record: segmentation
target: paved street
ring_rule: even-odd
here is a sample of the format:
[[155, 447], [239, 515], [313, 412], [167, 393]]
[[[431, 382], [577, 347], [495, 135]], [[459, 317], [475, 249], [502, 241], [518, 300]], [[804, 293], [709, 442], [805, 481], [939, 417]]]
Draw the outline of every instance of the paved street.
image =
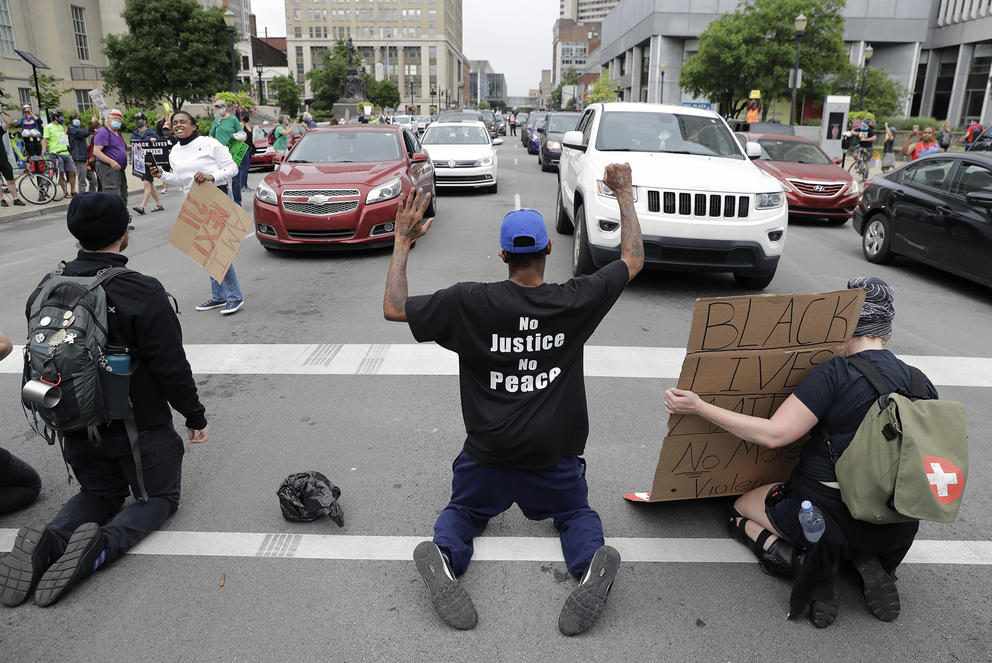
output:
[[[450, 467], [464, 436], [452, 358], [430, 346], [416, 346], [406, 325], [383, 321], [381, 304], [389, 250], [328, 254], [267, 252], [250, 236], [235, 262], [247, 303], [232, 317], [192, 309], [210, 295], [207, 275], [166, 241], [182, 195], [174, 191], [164, 198], [169, 212], [134, 218], [129, 266], [156, 277], [179, 299], [186, 342], [210, 423], [210, 442], [186, 451], [182, 506], [161, 532], [50, 607], [0, 608], [0, 659], [14, 661], [502, 660], [541, 661], [608, 660], [732, 661], [818, 659], [900, 661], [923, 657], [955, 661], [991, 660], [988, 597], [992, 588], [992, 455], [988, 443], [992, 389], [992, 290], [916, 263], [870, 266], [849, 223], [839, 228], [804, 220], [790, 225], [785, 254], [768, 293], [816, 292], [843, 288], [852, 275], [877, 274], [895, 287], [897, 314], [891, 348], [928, 371], [943, 397], [963, 402], [969, 417], [971, 469], [964, 502], [956, 524], [922, 523], [917, 544], [899, 573], [902, 613], [895, 623], [880, 623], [865, 609], [854, 577], [839, 581], [840, 614], [834, 626], [819, 632], [805, 619], [785, 621], [790, 584], [763, 574], [748, 551], [727, 536], [722, 500], [636, 505], [623, 501], [624, 492], [649, 490], [665, 425], [662, 391], [675, 384], [695, 298], [742, 292], [729, 274], [642, 273], [628, 288], [587, 345], [590, 435], [586, 453], [591, 502], [625, 561], [603, 617], [590, 633], [571, 639], [558, 634], [557, 614], [572, 587], [551, 522], [528, 522], [516, 508], [491, 521], [464, 581], [480, 614], [475, 631], [455, 632], [437, 619], [410, 556], [417, 540], [430, 537], [432, 522], [448, 498]], [[543, 172], [513, 136], [499, 150], [499, 194], [441, 193], [436, 222], [410, 254], [410, 294], [428, 293], [458, 280], [502, 280], [507, 272], [497, 255], [501, 216], [516, 205], [538, 209], [552, 228], [557, 175]], [[44, 273], [75, 252], [62, 213], [0, 224], [0, 327], [18, 344], [24, 333], [24, 300]], [[8, 551], [20, 523], [49, 518], [72, 493], [59, 452], [29, 430], [18, 404], [19, 353], [0, 363], [0, 444], [34, 465], [46, 482], [39, 502], [22, 512], [0, 517], [0, 551]], [[313, 468], [341, 487], [345, 522], [288, 523], [281, 517], [275, 492], [285, 475]], [[560, 282], [570, 277], [571, 238], [554, 233], [546, 279]]]

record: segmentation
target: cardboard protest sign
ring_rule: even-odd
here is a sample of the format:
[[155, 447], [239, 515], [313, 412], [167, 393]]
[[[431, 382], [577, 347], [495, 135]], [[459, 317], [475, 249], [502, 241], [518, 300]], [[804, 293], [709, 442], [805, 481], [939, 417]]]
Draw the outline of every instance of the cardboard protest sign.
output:
[[96, 89], [92, 89], [87, 93], [93, 104], [98, 108], [101, 113], [101, 116], [105, 117], [109, 112], [109, 108], [100, 91]]
[[150, 165], [155, 165], [164, 170], [170, 170], [169, 156], [172, 146], [171, 141], [158, 139], [150, 141], [135, 141], [131, 142], [132, 156], [132, 172], [139, 177], [145, 173]]
[[[852, 336], [863, 305], [865, 290], [857, 289], [805, 295], [762, 295], [699, 299], [696, 304], [685, 358], [677, 387], [694, 391], [706, 402], [749, 415], [768, 417], [785, 401], [809, 370], [833, 357], [846, 354], [846, 344]], [[738, 495], [763, 485], [787, 479], [798, 460], [803, 440], [775, 450], [749, 443], [695, 415], [672, 414], [669, 421], [650, 493], [633, 493], [625, 496], [629, 501], [652, 502]]]
[[194, 184], [169, 235], [169, 241], [204, 269], [217, 281], [222, 281], [246, 235], [253, 226], [251, 217], [211, 183]]

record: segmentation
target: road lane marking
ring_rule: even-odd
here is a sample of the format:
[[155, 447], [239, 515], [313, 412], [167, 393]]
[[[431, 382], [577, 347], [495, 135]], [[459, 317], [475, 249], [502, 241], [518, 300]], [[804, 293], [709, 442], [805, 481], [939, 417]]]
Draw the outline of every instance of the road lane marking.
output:
[[[458, 361], [455, 354], [433, 343], [419, 344], [187, 344], [185, 349], [195, 374], [342, 375], [407, 375], [434, 376], [457, 375]], [[585, 351], [585, 375], [592, 377], [678, 379], [685, 354], [684, 348], [617, 346], [586, 346]], [[906, 362], [920, 368], [937, 386], [992, 387], [992, 358], [939, 356], [900, 356]], [[16, 351], [0, 362], [0, 374], [20, 374], [22, 370], [22, 346], [16, 346]]]
[[516, 158], [514, 158], [514, 165], [518, 165], [518, 159]]
[[518, 211], [521, 207], [521, 202], [519, 193], [515, 193], [514, 196], [514, 209]]
[[[428, 536], [386, 536], [330, 535], [274, 533], [168, 531], [159, 531], [151, 534], [128, 553], [138, 555], [233, 557], [278, 557], [303, 559], [409, 561], [414, 547]], [[625, 562], [664, 563], [756, 563], [756, 558], [744, 546], [729, 538], [616, 538], [606, 538], [607, 543], [617, 548]], [[553, 537], [490, 537], [475, 538], [473, 560], [506, 562], [523, 561], [563, 562], [560, 540]], [[946, 565], [992, 565], [992, 541], [959, 541], [917, 540], [903, 563]], [[0, 529], [0, 552], [9, 552], [12, 548], [17, 529]]]

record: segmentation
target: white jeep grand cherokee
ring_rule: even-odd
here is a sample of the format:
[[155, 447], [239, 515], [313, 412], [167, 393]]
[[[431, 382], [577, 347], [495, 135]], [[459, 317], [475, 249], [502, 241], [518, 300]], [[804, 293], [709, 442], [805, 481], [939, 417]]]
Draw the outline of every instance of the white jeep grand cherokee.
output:
[[[575, 232], [572, 263], [574, 275], [586, 274], [620, 256], [619, 204], [602, 180], [605, 166], [612, 162], [631, 163], [635, 206], [642, 230], [646, 265], [670, 269], [732, 272], [737, 282], [748, 289], [763, 289], [772, 281], [784, 245], [789, 213], [780, 183], [753, 164], [722, 118], [713, 112], [687, 107], [623, 102], [591, 104], [582, 114], [576, 129], [565, 134], [559, 172], [556, 230], [566, 235]], [[749, 152], [761, 149], [755, 143]]]

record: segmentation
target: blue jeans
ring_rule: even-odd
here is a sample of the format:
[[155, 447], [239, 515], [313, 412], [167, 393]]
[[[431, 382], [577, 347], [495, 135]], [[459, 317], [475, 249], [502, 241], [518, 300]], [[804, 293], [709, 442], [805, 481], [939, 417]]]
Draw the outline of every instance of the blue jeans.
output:
[[456, 576], [462, 575], [468, 567], [473, 551], [473, 539], [483, 532], [491, 518], [505, 511], [516, 502], [527, 519], [535, 520], [554, 519], [554, 525], [560, 536], [562, 550], [569, 572], [578, 579], [586, 571], [596, 550], [605, 543], [600, 516], [588, 504], [588, 490], [585, 478], [585, 460], [576, 456], [565, 458], [553, 467], [530, 471], [500, 469], [481, 466], [462, 450], [452, 465], [453, 472], [451, 501], [440, 514], [434, 526], [434, 541], [448, 556]]
[[211, 299], [215, 301], [223, 301], [235, 303], [240, 302], [243, 298], [239, 283], [232, 263], [225, 275], [223, 281], [219, 283], [211, 277]]
[[240, 165], [238, 178], [241, 190], [242, 189], [246, 188], [248, 183], [248, 174], [250, 169], [251, 157], [254, 151], [253, 149], [249, 148], [249, 150], [245, 155]]

